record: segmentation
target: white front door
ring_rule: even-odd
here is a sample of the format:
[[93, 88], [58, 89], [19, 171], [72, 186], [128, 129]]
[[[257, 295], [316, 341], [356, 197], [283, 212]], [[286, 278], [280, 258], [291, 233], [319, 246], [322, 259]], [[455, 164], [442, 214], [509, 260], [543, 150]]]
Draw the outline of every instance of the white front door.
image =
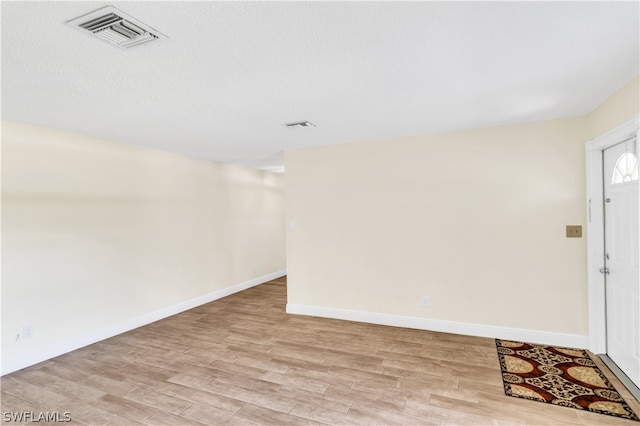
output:
[[607, 354], [636, 386], [640, 387], [640, 312], [639, 237], [638, 162], [636, 155], [636, 140], [632, 139], [613, 146], [604, 150], [603, 163], [604, 212], [605, 216], [605, 266], [606, 304]]

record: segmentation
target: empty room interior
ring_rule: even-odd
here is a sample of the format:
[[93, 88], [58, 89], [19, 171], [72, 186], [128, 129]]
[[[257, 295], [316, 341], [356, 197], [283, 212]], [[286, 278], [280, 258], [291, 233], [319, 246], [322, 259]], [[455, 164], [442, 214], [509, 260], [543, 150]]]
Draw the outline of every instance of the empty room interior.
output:
[[640, 89], [640, 2], [359, 2], [1, 1], [1, 424], [65, 423], [82, 425], [373, 424], [638, 425], [640, 412], [640, 314], [638, 188]]

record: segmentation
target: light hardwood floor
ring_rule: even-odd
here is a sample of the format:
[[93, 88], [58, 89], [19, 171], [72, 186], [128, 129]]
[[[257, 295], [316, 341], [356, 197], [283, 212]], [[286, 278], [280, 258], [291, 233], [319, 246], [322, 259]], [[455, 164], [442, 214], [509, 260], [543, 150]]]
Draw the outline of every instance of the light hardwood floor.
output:
[[[385, 424], [422, 425], [441, 424], [640, 425], [636, 422], [505, 396], [494, 341], [489, 339], [285, 314], [286, 280], [282, 278], [81, 349], [1, 378], [2, 412], [47, 411], [70, 412], [74, 424], [107, 425], [330, 424], [336, 425]], [[605, 371], [636, 412], [640, 414], [640, 406], [600, 362], [599, 367]]]

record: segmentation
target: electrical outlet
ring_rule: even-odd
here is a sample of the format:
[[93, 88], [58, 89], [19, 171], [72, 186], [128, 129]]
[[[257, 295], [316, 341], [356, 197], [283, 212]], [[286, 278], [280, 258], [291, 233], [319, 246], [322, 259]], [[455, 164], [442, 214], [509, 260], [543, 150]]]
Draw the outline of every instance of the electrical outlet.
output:
[[34, 326], [32, 323], [25, 325], [21, 334], [21, 339], [24, 340], [29, 339], [34, 337]]
[[428, 307], [430, 303], [430, 300], [428, 296], [422, 296], [421, 302], [421, 306], [424, 307]]

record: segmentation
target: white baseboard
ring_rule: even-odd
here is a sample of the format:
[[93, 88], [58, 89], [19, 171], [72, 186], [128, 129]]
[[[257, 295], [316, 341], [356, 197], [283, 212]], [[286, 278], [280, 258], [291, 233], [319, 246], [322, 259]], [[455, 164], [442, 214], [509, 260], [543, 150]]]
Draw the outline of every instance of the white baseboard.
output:
[[196, 307], [222, 298], [249, 288], [275, 279], [286, 275], [286, 270], [282, 270], [256, 278], [188, 300], [120, 322], [86, 334], [56, 342], [44, 347], [11, 359], [3, 359], [1, 376], [30, 366], [94, 343], [174, 315]]
[[553, 345], [572, 348], [586, 348], [588, 344], [588, 335], [581, 335], [560, 333], [498, 326], [458, 322], [369, 312], [288, 303], [286, 309], [286, 313], [321, 317], [384, 325], [433, 331], [502, 339], [541, 344]]

